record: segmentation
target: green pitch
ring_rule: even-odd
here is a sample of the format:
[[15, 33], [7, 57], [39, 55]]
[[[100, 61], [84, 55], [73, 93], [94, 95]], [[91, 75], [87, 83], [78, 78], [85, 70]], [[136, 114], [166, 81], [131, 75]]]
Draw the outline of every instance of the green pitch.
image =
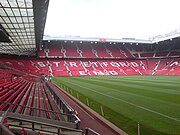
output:
[[180, 135], [180, 76], [97, 76], [95, 77], [54, 77], [53, 80], [56, 83], [61, 87], [93, 109], [110, 121], [125, 131], [130, 135], [137, 135], [137, 126], [139, 122], [141, 135]]

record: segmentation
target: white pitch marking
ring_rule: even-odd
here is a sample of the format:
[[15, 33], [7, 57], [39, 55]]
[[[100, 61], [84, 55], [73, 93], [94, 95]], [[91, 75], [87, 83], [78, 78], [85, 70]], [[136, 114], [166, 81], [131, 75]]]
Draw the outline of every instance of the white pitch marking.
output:
[[[125, 100], [114, 97], [100, 92], [98, 92], [89, 88], [84, 87], [80, 85], [69, 82], [68, 83], [78, 86], [82, 88], [87, 89], [94, 92], [104, 96], [112, 98], [126, 103], [141, 109], [154, 113], [164, 117], [168, 118], [177, 122], [180, 122], [180, 120], [177, 119], [169, 116], [156, 111], [154, 111], [150, 109], [137, 105], [130, 102], [126, 101]], [[66, 80], [65, 82], [67, 82]]]

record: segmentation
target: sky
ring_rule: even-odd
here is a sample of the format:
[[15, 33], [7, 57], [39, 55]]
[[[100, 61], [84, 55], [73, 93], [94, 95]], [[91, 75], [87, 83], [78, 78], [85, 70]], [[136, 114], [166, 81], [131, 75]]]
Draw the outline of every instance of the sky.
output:
[[180, 4], [180, 0], [50, 0], [47, 17], [44, 35], [47, 35], [55, 37], [73, 36], [87, 37], [106, 38], [118, 39], [123, 38], [127, 38], [146, 39], [155, 36], [164, 34], [180, 28], [180, 10], [179, 6]]

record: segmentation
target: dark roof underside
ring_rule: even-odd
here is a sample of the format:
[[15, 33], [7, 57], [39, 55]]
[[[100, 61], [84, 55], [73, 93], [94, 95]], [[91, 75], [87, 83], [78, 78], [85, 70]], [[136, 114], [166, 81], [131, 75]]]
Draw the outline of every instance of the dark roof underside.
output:
[[0, 3], [0, 39], [1, 37], [0, 44], [0, 53], [2, 54], [6, 54], [27, 55], [34, 55], [37, 53], [35, 53], [37, 49], [41, 43], [43, 35], [45, 22], [47, 13], [48, 3], [49, 5], [49, 0], [2, 0]]

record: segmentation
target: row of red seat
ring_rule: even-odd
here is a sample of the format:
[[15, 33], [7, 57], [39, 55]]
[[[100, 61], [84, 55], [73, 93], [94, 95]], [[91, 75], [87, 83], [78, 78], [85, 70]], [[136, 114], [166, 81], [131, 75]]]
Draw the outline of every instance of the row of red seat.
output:
[[118, 59], [110, 60], [104, 59], [103, 61], [102, 59], [96, 60], [88, 60], [66, 59], [48, 59], [24, 60], [2, 59], [1, 61], [8, 65], [28, 73], [36, 74], [41, 75], [43, 74], [53, 76], [81, 76], [85, 75], [89, 76], [100, 75], [147, 75], [147, 74], [151, 75], [155, 74], [172, 75], [179, 75], [180, 58], [175, 58], [173, 59], [163, 59], [141, 60], [116, 60]]
[[17, 113], [29, 115], [34, 116], [44, 117], [49, 119], [53, 119], [60, 120], [60, 117], [56, 108], [54, 105], [52, 100], [48, 94], [46, 88], [43, 83], [37, 83], [25, 80], [16, 80], [11, 82], [11, 81], [4, 83], [0, 84], [0, 110], [3, 111], [9, 110], [10, 111]]
[[64, 58], [68, 57], [69, 58], [73, 57], [80, 58], [148, 58], [167, 57], [175, 57], [180, 56], [180, 49], [177, 45], [173, 45], [170, 43], [166, 45], [162, 44], [151, 44], [143, 45], [145, 44], [133, 45], [128, 44], [122, 45], [124, 44], [104, 43], [100, 43], [94, 42], [96, 43], [88, 42], [78, 43], [62, 42], [60, 41], [54, 42], [53, 41], [49, 43], [46, 43], [40, 51], [38, 52], [38, 56], [43, 58], [47, 57], [48, 58], [60, 58], [64, 57]]

